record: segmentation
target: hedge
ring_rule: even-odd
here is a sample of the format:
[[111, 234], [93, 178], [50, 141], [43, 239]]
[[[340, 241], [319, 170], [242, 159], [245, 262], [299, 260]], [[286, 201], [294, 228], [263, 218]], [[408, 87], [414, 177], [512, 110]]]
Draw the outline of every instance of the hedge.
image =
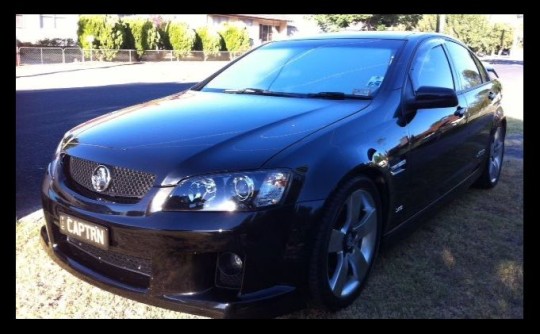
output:
[[174, 55], [178, 58], [187, 55], [193, 49], [195, 42], [195, 32], [189, 28], [187, 24], [180, 22], [170, 22], [167, 26], [166, 31], [168, 35], [170, 44], [174, 51]]
[[220, 34], [219, 34], [214, 30], [210, 28], [206, 27], [199, 27], [196, 31], [198, 38], [196, 49], [204, 51], [204, 55], [205, 59], [209, 56], [217, 55], [220, 50], [224, 49], [224, 43], [222, 38]]
[[249, 35], [246, 29], [244, 28], [233, 25], [225, 24], [224, 29], [220, 33], [223, 38], [225, 44], [226, 50], [232, 52], [236, 52], [247, 51], [250, 47], [250, 40]]

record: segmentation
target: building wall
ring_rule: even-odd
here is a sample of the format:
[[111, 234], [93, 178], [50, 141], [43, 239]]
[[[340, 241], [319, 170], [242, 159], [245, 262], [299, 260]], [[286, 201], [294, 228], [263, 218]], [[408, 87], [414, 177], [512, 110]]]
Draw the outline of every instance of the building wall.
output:
[[[235, 24], [248, 30], [248, 33], [253, 45], [258, 45], [266, 41], [266, 39], [273, 40], [283, 39], [287, 37], [287, 21], [283, 20], [276, 20], [253, 17], [240, 16], [234, 15], [229, 15], [209, 14], [207, 24], [217, 30], [221, 29], [224, 24]], [[261, 35], [261, 28], [262, 30], [269, 33], [264, 36]], [[260, 26], [267, 26], [267, 28], [263, 28]]]
[[17, 14], [16, 19], [16, 38], [21, 42], [31, 42], [33, 43], [46, 38], [50, 39], [55, 38], [59, 38], [66, 39], [71, 38], [76, 41], [77, 37], [77, 31], [78, 15], [42, 14]]
[[[274, 40], [283, 39], [290, 35], [293, 30], [289, 29], [287, 20], [274, 19], [269, 14], [262, 18], [238, 15], [202, 14], [173, 14], [161, 15], [135, 14], [119, 14], [120, 17], [133, 16], [137, 16], [149, 18], [160, 15], [163, 20], [180, 21], [187, 23], [191, 28], [196, 29], [202, 26], [207, 26], [212, 27], [217, 30], [221, 29], [225, 23], [236, 24], [247, 29], [253, 45], [258, 45], [264, 42], [268, 39]], [[18, 14], [16, 20], [16, 38], [21, 42], [30, 42], [34, 43], [45, 38], [71, 38], [76, 41], [77, 39], [77, 24], [79, 15], [37, 14]], [[267, 34], [261, 34], [261, 27], [264, 26], [263, 31]]]

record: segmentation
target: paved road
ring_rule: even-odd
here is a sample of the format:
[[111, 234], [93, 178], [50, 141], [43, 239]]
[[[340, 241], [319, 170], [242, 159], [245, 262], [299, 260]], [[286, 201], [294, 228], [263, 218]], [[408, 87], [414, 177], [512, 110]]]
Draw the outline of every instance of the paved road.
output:
[[518, 119], [523, 120], [523, 69], [524, 71], [523, 61], [512, 60], [508, 59], [491, 60], [490, 62], [495, 68], [503, 85], [503, 106], [507, 116]]
[[175, 93], [190, 87], [194, 83], [146, 83], [91, 87], [43, 90], [16, 91], [16, 217], [21, 217], [34, 211], [40, 207], [40, 188], [42, 177], [58, 143], [66, 131], [78, 124], [108, 112], [131, 105]]
[[[20, 90], [16, 92], [16, 212], [18, 218], [40, 208], [40, 185], [46, 167], [58, 142], [66, 131], [75, 125], [113, 110], [148, 100], [168, 95], [186, 88], [193, 84], [169, 83], [153, 83], [112, 85], [105, 86], [40, 90]], [[505, 89], [505, 108], [515, 118], [522, 119], [523, 101], [523, 63], [500, 60], [493, 63], [502, 79]], [[24, 86], [40, 88], [49, 80], [60, 82], [60, 87], [67, 85], [67, 74], [36, 76], [40, 81], [30, 82], [25, 78]], [[124, 78], [130, 70], [133, 74], [135, 67], [123, 67], [117, 69], [125, 72], [117, 73], [106, 79], [116, 83], [119, 76]], [[71, 76], [77, 76], [78, 84], [88, 77], [88, 74], [78, 74], [74, 71]], [[159, 64], [151, 66], [165, 73], [172, 72]], [[99, 78], [103, 70], [92, 70], [99, 77], [91, 80], [104, 80]], [[204, 74], [215, 69], [208, 68]], [[145, 73], [150, 72], [146, 68]]]

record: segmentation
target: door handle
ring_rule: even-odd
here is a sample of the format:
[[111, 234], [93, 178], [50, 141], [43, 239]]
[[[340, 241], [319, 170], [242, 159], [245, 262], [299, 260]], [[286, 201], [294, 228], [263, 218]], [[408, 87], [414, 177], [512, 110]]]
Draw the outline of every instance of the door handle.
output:
[[488, 97], [490, 100], [494, 100], [497, 95], [495, 92], [491, 91], [490, 91], [488, 95]]
[[467, 110], [468, 109], [460, 106], [459, 105], [454, 113], [454, 115], [459, 117], [463, 117]]

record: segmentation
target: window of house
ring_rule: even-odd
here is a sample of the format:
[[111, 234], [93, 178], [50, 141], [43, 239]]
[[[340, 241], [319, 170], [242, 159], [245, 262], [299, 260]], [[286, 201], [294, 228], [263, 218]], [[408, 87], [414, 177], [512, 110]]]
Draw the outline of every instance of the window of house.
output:
[[[260, 24], [260, 31], [259, 37], [262, 42], [271, 41], [272, 39], [273, 26]], [[278, 27], [275, 27], [276, 31], [280, 31]]]
[[229, 18], [221, 16], [213, 16], [212, 20], [215, 26], [220, 26], [224, 23], [227, 23], [229, 20]]
[[46, 29], [53, 29], [64, 28], [66, 24], [66, 18], [63, 16], [58, 15], [54, 15], [42, 14], [40, 17], [41, 28]]
[[23, 16], [21, 14], [17, 14], [16, 17], [16, 28], [23, 28]]

